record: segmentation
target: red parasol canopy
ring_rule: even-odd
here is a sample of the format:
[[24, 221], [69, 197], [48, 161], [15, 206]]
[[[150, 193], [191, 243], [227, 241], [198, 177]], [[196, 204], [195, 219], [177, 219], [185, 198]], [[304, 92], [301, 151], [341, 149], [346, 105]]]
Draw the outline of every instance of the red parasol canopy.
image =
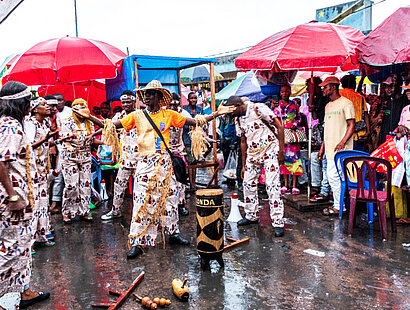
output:
[[[287, 70], [303, 70], [336, 71], [337, 67], [341, 67], [345, 70], [350, 70], [355, 63], [355, 47], [363, 40], [364, 36], [360, 31], [354, 28], [329, 23], [315, 22], [303, 24], [290, 29], [279, 32], [264, 40], [242, 54], [235, 60], [235, 64], [238, 69], [248, 70], [252, 69], [261, 70], [272, 70], [276, 71]], [[342, 67], [347, 64], [350, 64], [347, 69]]]
[[107, 78], [114, 78], [117, 74], [117, 70], [121, 67], [122, 59], [127, 55], [120, 50], [109, 44], [99, 41], [81, 38], [71, 37], [63, 37], [49, 40], [36, 44], [20, 56], [12, 65], [9, 72], [4, 78], [4, 82], [13, 80], [22, 82], [28, 85], [54, 85], [57, 83], [68, 83], [98, 79]]
[[410, 34], [409, 29], [404, 25], [409, 25], [410, 21], [410, 6], [400, 8], [390, 16], [367, 36], [356, 48], [358, 61], [365, 64], [373, 66], [382, 66], [401, 63], [410, 62]]
[[38, 91], [39, 96], [43, 97], [47, 95], [52, 95], [56, 93], [61, 93], [66, 101], [73, 101], [78, 98], [82, 98], [87, 101], [89, 106], [90, 110], [95, 106], [99, 106], [102, 102], [106, 101], [106, 97], [105, 84], [97, 81], [88, 81], [84, 82], [80, 82], [73, 84], [58, 84], [50, 86], [39, 86]]

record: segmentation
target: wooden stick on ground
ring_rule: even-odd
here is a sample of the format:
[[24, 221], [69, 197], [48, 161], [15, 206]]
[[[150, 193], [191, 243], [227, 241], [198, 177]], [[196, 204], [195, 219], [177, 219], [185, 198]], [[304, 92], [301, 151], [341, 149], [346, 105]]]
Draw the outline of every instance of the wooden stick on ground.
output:
[[125, 301], [131, 294], [142, 280], [143, 280], [145, 274], [144, 270], [134, 281], [131, 286], [127, 289], [127, 291], [118, 298], [115, 303], [113, 303], [109, 310], [116, 310], [120, 308], [121, 306]]
[[246, 238], [239, 240], [228, 237], [226, 237], [227, 240], [232, 241], [234, 241], [231, 244], [225, 245], [223, 251], [225, 251], [236, 246], [241, 245], [244, 243], [249, 242], [249, 238]]
[[141, 272], [140, 274], [134, 281], [129, 288], [124, 292], [111, 289], [110, 288], [109, 293], [112, 295], [119, 295], [118, 299], [113, 303], [94, 303], [93, 302], [92, 307], [100, 307], [107, 308], [110, 310], [116, 310], [120, 308], [127, 298], [128, 298], [143, 279], [145, 274], [145, 272]]

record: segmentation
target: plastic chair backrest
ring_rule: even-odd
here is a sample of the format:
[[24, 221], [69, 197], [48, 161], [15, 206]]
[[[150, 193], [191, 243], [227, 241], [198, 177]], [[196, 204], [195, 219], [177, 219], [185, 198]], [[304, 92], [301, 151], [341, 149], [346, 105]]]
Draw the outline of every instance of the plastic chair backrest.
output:
[[[364, 151], [350, 150], [343, 150], [335, 154], [335, 158], [334, 159], [336, 164], [336, 168], [339, 176], [342, 181], [346, 180], [345, 179], [343, 160], [346, 158], [354, 156], [369, 156], [369, 153], [363, 152]], [[353, 178], [348, 180], [350, 180], [350, 182], [356, 183]], [[355, 173], [349, 169], [348, 173]], [[353, 174], [350, 175], [353, 176]]]
[[[380, 166], [385, 166], [387, 169], [387, 197], [390, 198], [391, 196], [391, 190], [392, 168], [390, 162], [384, 159], [376, 158], [368, 156], [355, 156], [344, 159], [344, 172], [348, 179], [350, 177], [347, 173], [347, 166], [351, 163], [352, 169], [356, 171], [355, 175], [357, 176], [357, 199], [364, 199], [368, 201], [371, 200], [377, 202], [378, 199], [377, 194], [376, 179], [377, 181], [377, 173], [381, 173], [376, 170]], [[368, 178], [369, 188], [369, 194], [367, 198], [365, 195], [365, 189], [364, 184], [365, 178]]]

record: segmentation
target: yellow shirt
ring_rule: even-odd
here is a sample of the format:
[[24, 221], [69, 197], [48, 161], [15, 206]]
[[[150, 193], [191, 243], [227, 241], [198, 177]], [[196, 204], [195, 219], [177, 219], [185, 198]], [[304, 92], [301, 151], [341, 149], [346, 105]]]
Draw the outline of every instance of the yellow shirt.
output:
[[[157, 150], [166, 149], [160, 137], [156, 133], [141, 109], [134, 112], [129, 114], [120, 121], [126, 132], [136, 127], [138, 136], [138, 151], [140, 154], [153, 153]], [[170, 110], [162, 109], [158, 113], [149, 115], [162, 134], [166, 143], [169, 147], [170, 127], [181, 127], [185, 124], [186, 118], [177, 112]]]
[[[355, 119], [355, 113], [353, 103], [345, 97], [341, 97], [334, 101], [331, 101], [326, 105], [325, 110], [325, 118], [324, 135], [325, 151], [327, 159], [334, 160], [335, 151], [334, 150], [337, 144], [339, 144], [345, 135], [347, 130], [347, 120]], [[353, 139], [352, 137], [346, 142], [344, 150], [353, 150]]]

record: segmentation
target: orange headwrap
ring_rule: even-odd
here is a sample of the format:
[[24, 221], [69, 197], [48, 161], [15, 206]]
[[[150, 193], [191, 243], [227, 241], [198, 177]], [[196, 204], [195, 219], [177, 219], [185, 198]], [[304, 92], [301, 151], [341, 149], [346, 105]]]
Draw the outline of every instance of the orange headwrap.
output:
[[[80, 98], [79, 99], [75, 99], [72, 103], [72, 107], [74, 107], [76, 105], [81, 104], [85, 105], [88, 110], [88, 104], [84, 99]], [[83, 121], [85, 125], [87, 132], [87, 133], [89, 136], [92, 132], [92, 124], [90, 120], [87, 119]], [[72, 116], [78, 128], [81, 128], [81, 123], [77, 116], [73, 111]]]

